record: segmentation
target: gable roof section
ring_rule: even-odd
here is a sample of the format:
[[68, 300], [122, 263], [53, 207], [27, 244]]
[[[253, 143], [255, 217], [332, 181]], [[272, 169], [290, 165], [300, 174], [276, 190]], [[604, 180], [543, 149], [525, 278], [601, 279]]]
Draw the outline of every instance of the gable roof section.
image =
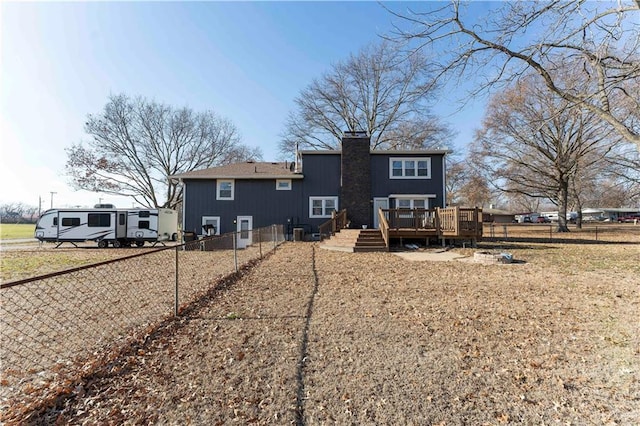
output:
[[198, 170], [171, 176], [171, 178], [184, 180], [185, 179], [299, 179], [304, 178], [302, 174], [291, 171], [289, 162], [242, 162], [221, 166]]

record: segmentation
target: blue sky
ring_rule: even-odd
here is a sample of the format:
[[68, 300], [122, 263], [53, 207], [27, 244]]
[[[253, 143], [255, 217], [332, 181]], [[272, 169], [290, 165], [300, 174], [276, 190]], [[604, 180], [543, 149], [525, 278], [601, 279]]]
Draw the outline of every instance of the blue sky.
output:
[[[43, 208], [48, 208], [53, 190], [55, 206], [92, 205], [102, 200], [125, 208], [130, 201], [107, 195], [72, 190], [64, 173], [65, 148], [87, 139], [82, 128], [88, 113], [100, 113], [111, 93], [141, 96], [178, 107], [187, 106], [197, 111], [212, 110], [229, 119], [239, 128], [244, 144], [261, 147], [265, 160], [277, 160], [279, 136], [297, 93], [328, 69], [332, 63], [342, 60], [368, 43], [379, 41], [379, 36], [389, 32], [397, 20], [377, 2], [68, 2], [62, 3], [0, 2], [1, 157], [0, 164], [0, 203], [19, 202], [37, 206], [39, 196], [43, 197]], [[482, 118], [482, 109], [474, 105], [454, 114], [457, 99], [448, 89], [448, 98], [440, 97], [432, 109], [459, 131], [458, 137], [445, 145], [462, 150]], [[432, 7], [436, 3], [386, 3], [393, 10]]]

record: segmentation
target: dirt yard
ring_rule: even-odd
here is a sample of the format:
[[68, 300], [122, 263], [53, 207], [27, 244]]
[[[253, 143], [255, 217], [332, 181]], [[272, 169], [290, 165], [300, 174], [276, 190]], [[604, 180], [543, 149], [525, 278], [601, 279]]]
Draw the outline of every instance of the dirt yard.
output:
[[[617, 243], [590, 244], [583, 241], [483, 243], [483, 250], [509, 251], [517, 262], [509, 265], [484, 265], [467, 261], [411, 262], [390, 253], [347, 253], [322, 250], [314, 243], [288, 243], [230, 287], [212, 294], [195, 309], [159, 332], [145, 344], [74, 387], [74, 392], [49, 409], [21, 419], [6, 417], [6, 423], [116, 424], [492, 424], [640, 424], [640, 239], [623, 234]], [[470, 257], [475, 249], [454, 249]]]

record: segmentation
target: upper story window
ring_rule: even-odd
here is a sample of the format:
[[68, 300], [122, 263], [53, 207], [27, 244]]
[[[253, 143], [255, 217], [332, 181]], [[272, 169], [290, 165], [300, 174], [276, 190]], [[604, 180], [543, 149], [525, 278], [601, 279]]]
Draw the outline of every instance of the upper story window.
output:
[[217, 180], [217, 185], [216, 200], [234, 200], [234, 180]]
[[309, 200], [310, 209], [309, 216], [311, 218], [330, 218], [333, 211], [338, 209], [338, 197], [310, 197]]
[[276, 182], [276, 190], [291, 190], [292, 186], [292, 182], [291, 179], [277, 179]]
[[427, 157], [416, 157], [414, 158], [390, 158], [390, 179], [431, 179], [431, 158]]

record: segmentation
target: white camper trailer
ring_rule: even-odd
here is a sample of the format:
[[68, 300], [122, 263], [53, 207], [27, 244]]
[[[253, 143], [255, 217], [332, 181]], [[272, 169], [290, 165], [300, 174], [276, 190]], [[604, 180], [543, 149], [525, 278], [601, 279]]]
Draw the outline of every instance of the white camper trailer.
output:
[[89, 209], [53, 209], [45, 211], [37, 221], [35, 233], [35, 238], [41, 241], [62, 243], [67, 242], [73, 243], [88, 241], [96, 241], [99, 247], [104, 248], [110, 244], [114, 247], [122, 247], [134, 244], [139, 247], [143, 246], [146, 241], [152, 243], [177, 240], [177, 212], [169, 209], [118, 209], [109, 207]]

